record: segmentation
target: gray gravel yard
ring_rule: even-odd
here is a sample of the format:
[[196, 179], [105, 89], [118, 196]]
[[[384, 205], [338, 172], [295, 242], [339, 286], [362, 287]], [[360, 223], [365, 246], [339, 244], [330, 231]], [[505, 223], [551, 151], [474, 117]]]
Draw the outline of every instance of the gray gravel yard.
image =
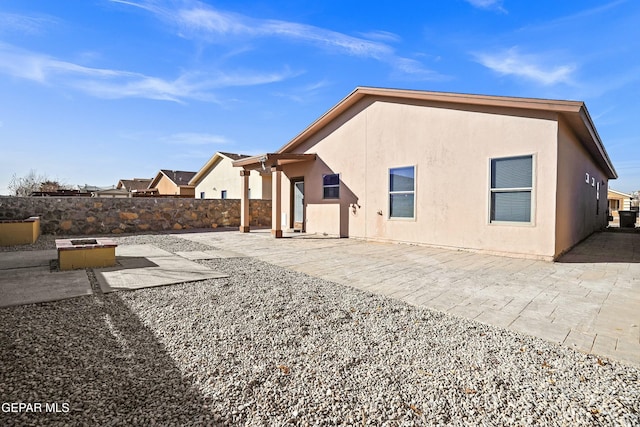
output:
[[[637, 368], [582, 353], [538, 339], [335, 284], [248, 258], [234, 258], [199, 261], [215, 270], [227, 273], [231, 277], [142, 290], [95, 295], [56, 302], [0, 309], [0, 395], [3, 403], [20, 402], [69, 403], [69, 413], [0, 413], [0, 425], [379, 425], [568, 425], [640, 425], [640, 373]], [[166, 235], [117, 237], [120, 245], [148, 243], [173, 252], [212, 248]]]

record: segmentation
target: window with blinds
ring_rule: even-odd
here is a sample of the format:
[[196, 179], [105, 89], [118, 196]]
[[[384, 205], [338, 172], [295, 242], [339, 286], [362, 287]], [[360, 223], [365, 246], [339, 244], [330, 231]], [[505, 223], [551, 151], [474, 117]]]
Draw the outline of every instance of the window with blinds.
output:
[[491, 159], [491, 201], [490, 222], [531, 222], [532, 203], [533, 163], [533, 156], [521, 156], [517, 157]]
[[415, 218], [415, 168], [412, 166], [407, 167], [393, 168], [389, 170], [389, 218]]

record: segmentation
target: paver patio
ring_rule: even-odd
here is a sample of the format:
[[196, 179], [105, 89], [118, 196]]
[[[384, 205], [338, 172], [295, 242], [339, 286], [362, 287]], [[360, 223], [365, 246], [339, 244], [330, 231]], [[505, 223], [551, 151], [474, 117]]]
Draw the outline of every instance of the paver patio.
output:
[[294, 238], [272, 239], [268, 229], [249, 233], [229, 232], [177, 234], [181, 238], [208, 244], [223, 250], [254, 257], [270, 263], [349, 286], [393, 297], [415, 305], [428, 307], [568, 345], [585, 352], [589, 352], [640, 365], [640, 234], [603, 232], [594, 234], [557, 262], [549, 262], [487, 255], [470, 252], [401, 244], [370, 242], [353, 239], [332, 239], [293, 233]]

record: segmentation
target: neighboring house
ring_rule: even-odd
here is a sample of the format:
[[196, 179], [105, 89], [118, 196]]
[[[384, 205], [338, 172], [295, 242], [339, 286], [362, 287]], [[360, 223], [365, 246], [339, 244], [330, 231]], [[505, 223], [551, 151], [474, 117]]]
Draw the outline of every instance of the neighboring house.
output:
[[[195, 175], [190, 181], [189, 184], [195, 187], [195, 197], [203, 199], [240, 199], [242, 195], [238, 169], [233, 167], [233, 161], [250, 157], [246, 155], [221, 152], [216, 152]], [[249, 183], [249, 199], [271, 199], [271, 171], [254, 170], [250, 172]]]
[[614, 221], [619, 221], [619, 210], [631, 210], [631, 201], [632, 195], [616, 191], [612, 189], [608, 189], [607, 195], [608, 203], [608, 209]]
[[[617, 175], [583, 102], [370, 88], [358, 88], [276, 152], [235, 161], [234, 166], [248, 170], [268, 168], [272, 171], [272, 234], [279, 238], [283, 229], [296, 228], [312, 233], [385, 241], [407, 242], [522, 257], [553, 260], [592, 233], [607, 226], [607, 192], [609, 179], [616, 179]], [[241, 230], [249, 231], [247, 198], [248, 176], [241, 179], [245, 191], [241, 206]]]
[[79, 185], [77, 186], [79, 191], [83, 193], [90, 193], [94, 192], [99, 191], [114, 189], [114, 187], [112, 186], [96, 186], [84, 184], [85, 185]]
[[156, 195], [170, 195], [186, 197], [194, 197], [194, 186], [188, 184], [189, 182], [197, 172], [166, 170], [161, 170], [151, 182], [146, 190], [140, 192]]
[[116, 189], [124, 189], [130, 193], [134, 193], [148, 189], [148, 188], [152, 181], [152, 179], [142, 178], [136, 178], [132, 179], [121, 179], [118, 183]]
[[91, 197], [112, 198], [126, 198], [131, 197], [131, 193], [124, 189], [120, 188], [109, 188], [111, 189], [97, 190], [91, 192]]

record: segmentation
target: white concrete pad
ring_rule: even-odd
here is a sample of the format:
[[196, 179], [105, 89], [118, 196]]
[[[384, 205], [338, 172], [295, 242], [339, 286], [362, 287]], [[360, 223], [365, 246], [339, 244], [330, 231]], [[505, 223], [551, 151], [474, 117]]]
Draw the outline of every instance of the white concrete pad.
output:
[[116, 249], [116, 257], [145, 257], [147, 258], [152, 257], [172, 257], [176, 255], [152, 245], [148, 244], [142, 244], [140, 245], [119, 245]]
[[204, 260], [226, 258], [232, 258], [243, 257], [243, 255], [236, 252], [225, 250], [208, 250], [204, 251], [198, 251], [180, 252], [176, 252], [176, 254], [184, 258], [191, 260]]
[[140, 245], [118, 246], [116, 254], [117, 266], [104, 268], [94, 269], [95, 274], [102, 291], [106, 293], [121, 290], [131, 290], [208, 279], [228, 277], [228, 275], [214, 271], [202, 265], [147, 244], [148, 245]]

